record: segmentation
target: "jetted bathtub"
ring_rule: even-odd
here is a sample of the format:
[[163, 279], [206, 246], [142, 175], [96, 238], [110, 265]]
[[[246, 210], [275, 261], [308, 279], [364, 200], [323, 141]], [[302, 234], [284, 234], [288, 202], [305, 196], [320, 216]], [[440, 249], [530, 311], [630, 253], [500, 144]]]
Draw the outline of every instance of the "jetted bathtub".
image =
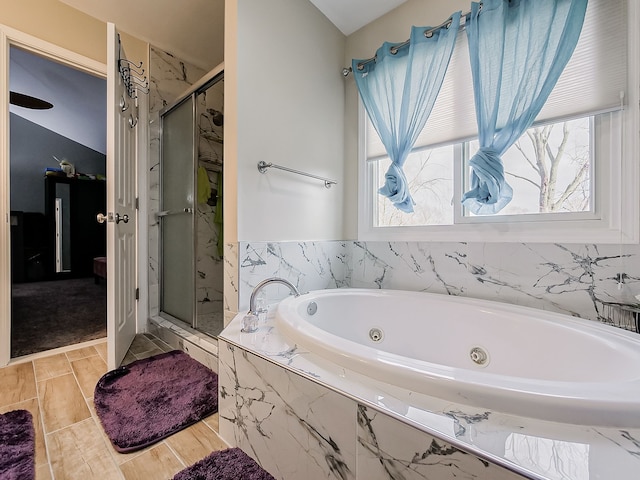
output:
[[282, 300], [275, 313], [276, 326], [287, 339], [341, 366], [380, 381], [453, 402], [517, 415], [567, 423], [616, 427], [640, 427], [640, 335], [591, 321], [535, 309], [482, 300], [426, 293], [386, 290], [341, 289], [316, 291]]

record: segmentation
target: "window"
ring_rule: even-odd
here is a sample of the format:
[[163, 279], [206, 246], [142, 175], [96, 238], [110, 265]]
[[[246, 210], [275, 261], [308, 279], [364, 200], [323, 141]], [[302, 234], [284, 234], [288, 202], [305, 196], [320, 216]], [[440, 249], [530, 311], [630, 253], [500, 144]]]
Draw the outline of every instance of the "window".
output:
[[[628, 17], [631, 24], [638, 15], [635, 7], [623, 0], [592, 0], [589, 5], [582, 34], [574, 55], [536, 122], [503, 157], [507, 180], [514, 190], [513, 201], [496, 215], [476, 216], [464, 210], [459, 200], [468, 189], [469, 168], [466, 163], [478, 147], [465, 32], [459, 35], [447, 76], [434, 110], [404, 167], [411, 193], [416, 203], [412, 214], [399, 211], [384, 197], [377, 193], [390, 162], [363, 109], [360, 113], [361, 151], [359, 222], [359, 237], [364, 240], [518, 241], [622, 243], [638, 242], [638, 192], [637, 141], [638, 110], [637, 90], [626, 86], [636, 84], [638, 64], [632, 53], [638, 49], [637, 34], [620, 28]], [[604, 23], [618, 34], [609, 36], [605, 45], [599, 41]], [[620, 92], [628, 92], [623, 100], [626, 107], [622, 109]]]

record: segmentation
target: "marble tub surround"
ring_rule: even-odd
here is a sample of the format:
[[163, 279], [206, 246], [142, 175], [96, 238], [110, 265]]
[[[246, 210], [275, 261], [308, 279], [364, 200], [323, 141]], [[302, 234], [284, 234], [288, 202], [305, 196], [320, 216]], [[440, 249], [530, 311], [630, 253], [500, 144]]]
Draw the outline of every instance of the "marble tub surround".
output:
[[[636, 478], [640, 467], [640, 429], [601, 428], [542, 421], [453, 403], [386, 384], [331, 363], [313, 353], [289, 344], [274, 327], [272, 311], [266, 322], [256, 333], [247, 334], [240, 332], [242, 315], [238, 315], [222, 333], [220, 345], [221, 401], [221, 435], [230, 443], [244, 441], [238, 446], [254, 448], [261, 456], [265, 453], [254, 445], [256, 441], [268, 443], [275, 462], [279, 451], [275, 447], [279, 440], [270, 430], [261, 430], [262, 421], [268, 418], [272, 423], [270, 402], [257, 400], [266, 399], [261, 386], [276, 386], [278, 401], [293, 402], [286, 393], [292, 382], [310, 381], [326, 388], [326, 394], [332, 397], [338, 394], [354, 402], [345, 407], [350, 415], [361, 406], [365, 408], [366, 417], [375, 419], [367, 432], [364, 425], [358, 426], [358, 445], [356, 478], [401, 478], [376, 467], [372, 455], [379, 456], [381, 466], [394, 461], [413, 459], [416, 452], [448, 451], [449, 447], [468, 453], [454, 454], [465, 460], [463, 468], [458, 468], [458, 460], [448, 465], [462, 478], [511, 478], [499, 476], [504, 468], [525, 478], [540, 480], [559, 479], [580, 480]], [[289, 426], [302, 422], [294, 416], [279, 418], [287, 435]], [[416, 449], [413, 433], [406, 435], [405, 428], [417, 429], [422, 447]], [[317, 418], [316, 422], [330, 429], [335, 411], [326, 418]], [[371, 430], [376, 434], [382, 452], [372, 451]], [[500, 473], [487, 475], [487, 462], [495, 466]], [[299, 440], [307, 448], [311, 448], [305, 433]], [[321, 478], [353, 478], [331, 473]], [[351, 422], [343, 423], [340, 428], [351, 431]], [[437, 469], [448, 463], [438, 459]], [[369, 475], [376, 471], [376, 476], [360, 476], [361, 470]], [[379, 418], [376, 414], [384, 414], [390, 420]], [[318, 399], [322, 397], [319, 391], [313, 390]], [[309, 398], [296, 402], [309, 404]], [[437, 470], [430, 470], [430, 475], [435, 477]], [[286, 378], [286, 383], [278, 383], [278, 379]], [[243, 437], [245, 429], [251, 434]], [[292, 454], [284, 452], [289, 460]]]
[[[640, 245], [607, 245], [577, 244], [469, 243], [387, 242], [352, 242], [350, 246], [350, 287], [404, 289], [473, 297], [532, 307], [606, 322], [604, 305], [639, 303], [633, 296], [640, 293]], [[621, 289], [618, 284], [621, 275], [624, 282]]]
[[312, 382], [302, 381], [294, 373], [281, 369], [274, 370], [272, 365], [260, 358], [220, 340], [219, 405], [221, 436], [250, 455], [277, 479], [315, 479], [326, 478], [355, 479], [355, 454], [354, 450], [355, 426], [355, 404], [349, 399]]
[[[640, 294], [640, 245], [600, 245], [588, 244], [404, 242], [379, 242], [336, 241], [332, 242], [241, 242], [238, 247], [238, 294], [240, 310], [248, 307], [248, 300], [253, 288], [260, 281], [271, 276], [279, 276], [290, 281], [302, 291], [347, 287], [396, 289], [457, 295], [491, 300], [542, 309], [609, 323], [607, 305], [639, 303], [633, 296]], [[285, 289], [276, 291], [269, 300], [280, 301], [287, 293]]]
[[427, 478], [436, 478], [440, 480], [469, 479], [513, 480], [523, 478], [508, 470], [487, 462], [417, 429], [401, 423], [390, 417], [363, 405], [358, 405], [357, 420], [358, 424], [357, 441], [358, 477], [365, 479], [392, 479], [419, 480]]

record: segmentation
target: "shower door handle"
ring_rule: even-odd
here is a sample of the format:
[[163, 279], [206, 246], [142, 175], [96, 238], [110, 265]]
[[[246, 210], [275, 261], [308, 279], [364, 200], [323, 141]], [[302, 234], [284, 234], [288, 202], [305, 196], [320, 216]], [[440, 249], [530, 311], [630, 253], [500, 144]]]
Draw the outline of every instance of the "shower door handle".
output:
[[169, 210], [161, 211], [157, 213], [157, 217], [162, 217], [170, 215], [189, 213], [193, 213], [193, 209], [189, 207], [186, 207], [186, 208], [178, 210]]

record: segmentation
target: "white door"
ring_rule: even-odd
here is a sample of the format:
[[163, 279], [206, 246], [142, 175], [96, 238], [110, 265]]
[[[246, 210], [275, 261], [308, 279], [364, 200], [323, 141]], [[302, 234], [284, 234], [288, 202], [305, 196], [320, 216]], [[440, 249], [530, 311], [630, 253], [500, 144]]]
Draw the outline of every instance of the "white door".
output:
[[136, 334], [136, 290], [137, 286], [136, 271], [136, 228], [137, 222], [136, 199], [136, 159], [137, 110], [136, 101], [128, 95], [126, 85], [120, 70], [120, 64], [126, 67], [124, 51], [120, 45], [119, 36], [114, 24], [108, 22], [107, 27], [107, 71], [107, 240], [107, 326], [108, 368], [113, 369], [119, 366]]

